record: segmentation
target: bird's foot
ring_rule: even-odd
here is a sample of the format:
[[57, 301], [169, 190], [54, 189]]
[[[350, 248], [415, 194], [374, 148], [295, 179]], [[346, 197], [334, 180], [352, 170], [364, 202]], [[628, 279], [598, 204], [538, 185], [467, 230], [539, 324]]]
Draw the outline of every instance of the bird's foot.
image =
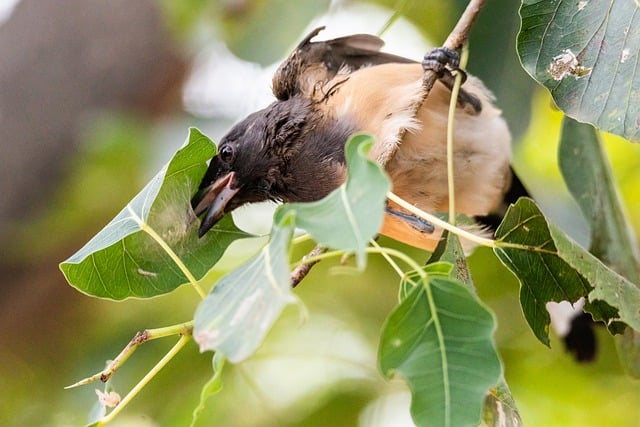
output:
[[386, 213], [399, 219], [409, 225], [416, 230], [422, 233], [433, 233], [435, 229], [434, 225], [424, 219], [414, 215], [407, 213], [398, 211], [391, 208], [387, 205], [385, 208]]
[[[424, 71], [430, 70], [435, 72], [440, 77], [441, 77], [450, 70], [459, 71], [460, 58], [457, 51], [444, 47], [438, 47], [425, 54], [422, 62], [422, 66]], [[466, 80], [466, 74], [462, 78]]]
[[[460, 62], [460, 58], [457, 51], [444, 47], [438, 47], [425, 54], [422, 63], [423, 71], [431, 71], [435, 72], [439, 79], [449, 90], [453, 89], [455, 78], [452, 71], [461, 75], [463, 84], [467, 79], [467, 74], [463, 70], [459, 68]], [[458, 99], [458, 104], [462, 107], [470, 105], [476, 113], [480, 113], [483, 108], [479, 99], [462, 88], [460, 88]]]

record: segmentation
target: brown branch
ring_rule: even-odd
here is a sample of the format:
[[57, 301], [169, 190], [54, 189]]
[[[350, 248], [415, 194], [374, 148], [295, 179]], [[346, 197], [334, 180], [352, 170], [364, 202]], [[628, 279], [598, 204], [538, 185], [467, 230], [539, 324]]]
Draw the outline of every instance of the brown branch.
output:
[[[478, 14], [487, 0], [470, 0], [469, 4], [459, 19], [457, 23], [443, 44], [444, 47], [454, 50], [460, 49], [467, 39], [472, 26]], [[415, 116], [428, 96], [437, 79], [437, 74], [431, 70], [425, 70], [423, 77], [423, 93], [421, 101], [415, 105], [413, 115]], [[377, 160], [380, 165], [384, 167], [394, 156], [398, 148], [398, 145], [389, 145], [388, 149], [379, 155]], [[401, 142], [406, 132], [406, 129], [401, 129], [397, 140]]]
[[[478, 14], [487, 1], [485, 0], [470, 0], [470, 1], [457, 23], [443, 44], [444, 47], [454, 50], [459, 50], [467, 40], [472, 26], [475, 21]], [[430, 70], [425, 70], [423, 77], [423, 92], [422, 99], [415, 107], [413, 115], [415, 116], [428, 96], [437, 78], [436, 72]], [[294, 288], [304, 279], [311, 269], [318, 261], [314, 261], [309, 263], [303, 264], [294, 269], [291, 274], [291, 286]], [[392, 144], [387, 151], [381, 153], [377, 160], [380, 165], [384, 167], [394, 156], [398, 147]], [[308, 254], [302, 260], [322, 254], [326, 250], [318, 245]], [[406, 131], [402, 128], [398, 137], [398, 141], [402, 140]]]
[[[292, 288], [295, 288], [306, 276], [309, 272], [313, 266], [319, 262], [318, 260], [303, 264], [297, 267], [292, 271], [290, 276]], [[308, 259], [312, 257], [316, 257], [326, 251], [326, 249], [319, 245], [316, 245], [308, 254], [303, 257], [303, 261]]]

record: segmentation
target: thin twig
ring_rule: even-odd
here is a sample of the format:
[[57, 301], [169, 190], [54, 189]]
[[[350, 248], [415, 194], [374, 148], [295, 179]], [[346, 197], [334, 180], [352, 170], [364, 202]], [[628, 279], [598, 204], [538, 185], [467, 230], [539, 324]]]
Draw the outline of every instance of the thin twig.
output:
[[188, 342], [191, 338], [191, 334], [182, 334], [178, 341], [163, 357], [131, 390], [110, 413], [98, 421], [97, 425], [102, 426], [112, 421], [128, 404], [155, 376], [159, 371], [163, 369], [166, 364], [176, 356], [179, 352]]
[[[309, 272], [313, 266], [319, 262], [319, 260], [318, 260], [300, 265], [293, 270], [290, 275], [291, 285], [294, 289], [306, 276]], [[310, 258], [315, 257], [321, 254], [327, 250], [327, 249], [317, 244], [308, 254], [303, 257], [303, 261]]]
[[[454, 50], [458, 50], [467, 39], [472, 26], [479, 12], [485, 4], [486, 0], [470, 0], [470, 1], [457, 23], [443, 44], [444, 47]], [[413, 114], [415, 116], [428, 96], [437, 79], [437, 75], [435, 71], [431, 70], [425, 70], [423, 77], [423, 93], [420, 102], [416, 104]], [[390, 145], [389, 149], [380, 154], [377, 160], [380, 165], [384, 167], [394, 156], [398, 147], [397, 145]], [[403, 128], [399, 132], [397, 141], [402, 141], [407, 130]]]
[[118, 356], [112, 360], [104, 370], [92, 376], [79, 381], [69, 386], [65, 387], [65, 389], [73, 388], [99, 380], [103, 382], [107, 382], [135, 351], [141, 345], [148, 341], [173, 335], [191, 336], [193, 328], [193, 321], [161, 328], [149, 329], [136, 333], [136, 334]]

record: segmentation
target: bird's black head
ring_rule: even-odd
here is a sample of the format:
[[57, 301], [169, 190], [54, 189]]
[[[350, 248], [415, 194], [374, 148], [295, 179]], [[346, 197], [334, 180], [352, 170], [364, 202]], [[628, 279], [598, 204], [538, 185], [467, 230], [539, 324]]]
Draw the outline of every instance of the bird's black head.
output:
[[203, 235], [227, 213], [244, 204], [269, 200], [286, 200], [286, 192], [292, 180], [288, 165], [296, 155], [304, 137], [310, 116], [311, 107], [309, 102], [299, 98], [294, 98], [286, 101], [279, 101], [262, 110], [255, 112], [233, 127], [229, 133], [222, 138], [218, 146], [218, 153], [212, 160], [200, 186], [200, 190], [192, 201], [196, 215], [206, 213], [202, 221], [199, 234]]

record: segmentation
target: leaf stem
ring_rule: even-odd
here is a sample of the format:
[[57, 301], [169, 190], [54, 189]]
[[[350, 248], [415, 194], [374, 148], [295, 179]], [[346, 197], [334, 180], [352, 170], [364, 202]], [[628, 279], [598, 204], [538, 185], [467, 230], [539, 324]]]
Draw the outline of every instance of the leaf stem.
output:
[[[456, 222], [455, 194], [454, 151], [454, 133], [455, 115], [458, 102], [458, 98], [462, 81], [462, 73], [458, 72], [455, 77], [455, 81], [452, 90], [449, 106], [447, 126], [447, 176], [449, 200], [449, 223], [455, 226]], [[462, 52], [460, 60], [460, 69], [464, 69], [468, 58], [468, 44], [463, 42]]]
[[203, 300], [206, 296], [206, 294], [200, 286], [195, 278], [177, 255], [165, 241], [161, 236], [156, 233], [154, 229], [145, 222], [132, 210], [130, 206], [127, 207], [130, 213], [142, 230], [155, 240], [169, 256], [174, 262], [185, 276], [189, 282]]
[[378, 31], [377, 36], [380, 37], [398, 20], [404, 13], [410, 0], [400, 0], [400, 3], [396, 5], [395, 10], [391, 17], [386, 21], [382, 28]]
[[498, 246], [495, 240], [486, 238], [479, 236], [457, 227], [443, 220], [416, 207], [403, 199], [392, 192], [387, 192], [387, 198], [413, 214], [428, 221], [437, 226], [447, 230], [461, 237], [478, 244], [486, 247], [495, 248]]
[[[403, 261], [414, 271], [423, 279], [427, 278], [427, 274], [421, 266], [414, 260], [410, 257], [404, 253], [398, 250], [386, 247], [370, 247], [366, 249], [366, 253], [386, 254], [390, 256], [395, 257]], [[406, 277], [406, 273], [404, 273], [402, 277]]]
[[127, 404], [140, 392], [161, 369], [186, 345], [191, 338], [191, 334], [183, 334], [178, 341], [163, 357], [131, 390], [111, 412], [100, 420], [96, 425], [104, 425], [113, 420], [118, 413], [122, 411]]
[[67, 389], [73, 388], [99, 380], [106, 383], [115, 373], [137, 349], [142, 344], [148, 341], [173, 335], [191, 335], [194, 323], [192, 320], [184, 323], [173, 325], [167, 327], [145, 330], [136, 334], [118, 356], [111, 361], [104, 370], [92, 376], [79, 381], [64, 388]]
[[[398, 275], [402, 278], [406, 275], [405, 274], [404, 272], [388, 253], [384, 252], [381, 252], [381, 254], [385, 259], [390, 266], [395, 270]], [[370, 244], [374, 247], [379, 249], [383, 249], [382, 248], [374, 239], [370, 239]]]
[[[410, 257], [398, 250], [377, 245], [377, 247], [369, 247], [365, 249], [365, 252], [370, 253], [380, 254], [384, 256], [391, 256], [399, 259], [405, 262], [414, 272], [414, 269], [421, 278], [425, 278], [428, 276], [417, 262], [416, 262]], [[293, 269], [305, 264], [316, 263], [324, 259], [335, 257], [342, 257], [346, 252], [343, 250], [335, 250], [333, 251], [325, 252], [314, 256], [306, 257], [298, 261], [291, 266]], [[404, 278], [407, 275], [394, 263], [397, 268], [396, 271]]]
[[311, 255], [313, 256], [306, 256], [296, 262], [289, 267], [293, 269], [306, 264], [314, 264], [324, 259], [341, 256], [343, 256], [345, 252], [344, 250], [336, 250], [332, 251]]
[[311, 236], [309, 233], [305, 233], [303, 234], [302, 234], [293, 238], [291, 242], [294, 246], [295, 245], [311, 240]]
[[[466, 8], [453, 29], [442, 46], [455, 50], [459, 49], [468, 38], [469, 33], [474, 22], [482, 7], [484, 7], [486, 0], [470, 0]], [[436, 73], [432, 70], [427, 70], [423, 75], [423, 92], [421, 101], [414, 106], [413, 116], [415, 116], [428, 96], [437, 79]], [[383, 168], [393, 158], [397, 150], [397, 146], [393, 145], [378, 156], [376, 160]], [[402, 128], [398, 133], [397, 140], [402, 142], [407, 128]]]

